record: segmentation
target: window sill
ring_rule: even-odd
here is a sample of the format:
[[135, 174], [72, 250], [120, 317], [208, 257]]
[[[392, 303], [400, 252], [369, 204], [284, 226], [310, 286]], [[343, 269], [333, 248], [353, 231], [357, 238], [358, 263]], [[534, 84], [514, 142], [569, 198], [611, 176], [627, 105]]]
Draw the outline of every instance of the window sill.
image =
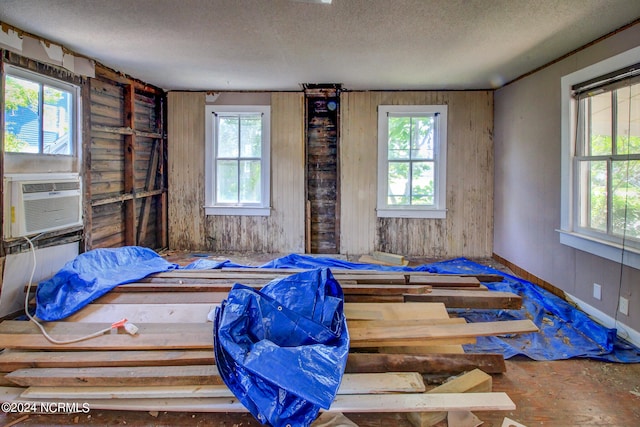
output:
[[560, 243], [600, 257], [640, 270], [640, 250], [633, 247], [625, 246], [593, 237], [578, 233], [561, 230], [557, 230], [560, 235]]
[[208, 216], [270, 216], [271, 208], [269, 207], [253, 207], [241, 206], [237, 207], [223, 206], [205, 206], [205, 214]]
[[377, 217], [382, 218], [409, 218], [432, 219], [445, 219], [447, 210], [445, 209], [401, 209], [386, 208], [382, 209], [377, 209]]

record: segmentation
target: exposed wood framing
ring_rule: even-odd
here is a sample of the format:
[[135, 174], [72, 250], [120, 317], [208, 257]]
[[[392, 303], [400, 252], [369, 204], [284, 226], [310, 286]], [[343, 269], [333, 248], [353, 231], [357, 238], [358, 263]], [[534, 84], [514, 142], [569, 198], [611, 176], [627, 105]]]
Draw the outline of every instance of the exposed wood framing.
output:
[[167, 159], [165, 151], [164, 119], [166, 115], [164, 108], [165, 93], [161, 90], [101, 66], [97, 66], [95, 79], [91, 79], [91, 144], [88, 149], [91, 153], [91, 167], [88, 174], [91, 212], [87, 217], [89, 221], [85, 250], [101, 247], [116, 247], [126, 245], [141, 245], [159, 249], [167, 246], [167, 216], [165, 164]]

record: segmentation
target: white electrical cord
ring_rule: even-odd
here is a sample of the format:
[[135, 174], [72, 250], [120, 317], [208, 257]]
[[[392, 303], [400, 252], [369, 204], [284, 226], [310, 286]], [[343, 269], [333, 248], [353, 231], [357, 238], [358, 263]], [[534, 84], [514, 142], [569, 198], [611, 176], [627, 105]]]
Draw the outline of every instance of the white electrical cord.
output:
[[115, 323], [108, 327], [85, 336], [68, 340], [58, 340], [50, 336], [47, 332], [44, 327], [35, 317], [30, 314], [28, 304], [31, 287], [37, 264], [35, 249], [32, 240], [25, 236], [24, 238], [30, 246], [33, 258], [33, 265], [26, 292], [24, 306], [25, 315], [38, 327], [45, 338], [52, 343], [61, 345], [74, 343], [100, 336], [122, 325], [130, 335], [135, 335], [139, 329], [135, 325], [126, 321], [126, 319]]

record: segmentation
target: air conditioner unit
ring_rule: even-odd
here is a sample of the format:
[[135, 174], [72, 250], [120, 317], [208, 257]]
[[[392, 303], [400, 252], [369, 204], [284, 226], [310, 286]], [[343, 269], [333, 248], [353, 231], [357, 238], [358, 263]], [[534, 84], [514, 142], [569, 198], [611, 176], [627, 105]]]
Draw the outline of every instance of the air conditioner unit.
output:
[[52, 173], [50, 174], [17, 174], [5, 175], [5, 194], [10, 195], [9, 212], [10, 217], [5, 216], [5, 223], [8, 227], [4, 230], [7, 237], [15, 238], [82, 225], [82, 200], [81, 181], [78, 173]]

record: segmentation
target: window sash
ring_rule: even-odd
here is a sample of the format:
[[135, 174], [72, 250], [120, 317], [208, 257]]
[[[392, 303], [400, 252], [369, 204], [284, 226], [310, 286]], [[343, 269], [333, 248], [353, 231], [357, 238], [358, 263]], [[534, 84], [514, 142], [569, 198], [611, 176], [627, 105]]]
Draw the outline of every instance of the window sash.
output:
[[[640, 79], [636, 76], [622, 80], [608, 74], [607, 79], [612, 79], [616, 82], [598, 86], [596, 90], [589, 91], [577, 89], [576, 140], [574, 163], [575, 179], [574, 222], [578, 232], [618, 243], [631, 242], [635, 247], [640, 241], [640, 212], [638, 208], [629, 211], [630, 198], [637, 199], [640, 185], [630, 186], [631, 182], [637, 181], [639, 177], [629, 177], [629, 171], [636, 165], [640, 165], [640, 148], [633, 148], [632, 138], [640, 140], [640, 135], [632, 133], [631, 124], [640, 113], [637, 109], [633, 111], [632, 98], [638, 94], [633, 95], [631, 86], [639, 87]], [[618, 128], [627, 117], [626, 135]], [[574, 91], [582, 85], [573, 85]], [[593, 87], [593, 82], [586, 86]], [[624, 93], [628, 87], [628, 94]]]
[[[446, 218], [446, 213], [446, 127], [447, 105], [380, 105], [378, 109], [378, 192], [377, 215], [383, 217]], [[392, 119], [407, 119], [398, 121], [394, 123]]]
[[[270, 134], [270, 106], [225, 106], [207, 105], [205, 109], [206, 119], [206, 176], [205, 211], [207, 215], [237, 215], [266, 216], [270, 215], [270, 160], [269, 145]], [[220, 138], [223, 133], [229, 138], [225, 148]], [[222, 175], [223, 169], [227, 169], [229, 173]], [[221, 130], [221, 121], [225, 128]]]
[[[79, 101], [79, 88], [74, 85], [13, 66], [5, 64], [5, 79], [3, 99], [5, 106], [2, 113], [6, 115], [7, 79], [13, 78], [37, 85], [37, 93], [38, 101], [36, 116], [37, 128], [37, 151], [18, 150], [8, 152], [21, 154], [74, 156], [77, 148], [76, 126]], [[66, 97], [65, 108], [58, 108], [46, 101], [48, 89], [62, 94], [62, 102]], [[51, 114], [61, 115], [61, 109], [65, 111], [66, 117], [60, 129], [59, 119], [51, 118]], [[55, 141], [59, 141], [58, 145], [65, 150], [61, 152], [56, 152]], [[7, 121], [3, 131], [7, 136]], [[63, 133], [55, 133], [62, 129]], [[46, 141], [53, 137], [54, 141]]]

